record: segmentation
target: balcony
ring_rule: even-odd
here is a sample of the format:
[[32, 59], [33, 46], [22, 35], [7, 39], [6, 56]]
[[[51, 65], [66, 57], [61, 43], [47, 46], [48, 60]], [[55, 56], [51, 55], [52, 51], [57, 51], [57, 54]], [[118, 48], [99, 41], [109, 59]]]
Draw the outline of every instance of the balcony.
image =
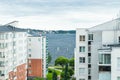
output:
[[99, 54], [99, 66], [111, 66], [111, 55], [109, 54]]
[[99, 66], [99, 72], [104, 72], [111, 71], [111, 66]]

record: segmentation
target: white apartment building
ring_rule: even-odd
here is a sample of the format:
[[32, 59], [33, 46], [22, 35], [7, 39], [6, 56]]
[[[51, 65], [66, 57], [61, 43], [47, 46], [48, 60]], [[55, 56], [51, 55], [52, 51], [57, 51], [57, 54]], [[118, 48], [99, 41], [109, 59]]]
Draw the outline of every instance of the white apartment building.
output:
[[120, 80], [120, 18], [117, 18], [117, 19], [109, 21], [99, 25], [95, 26], [91, 28], [85, 29], [77, 29], [76, 32], [76, 40], [75, 57], [75, 74], [76, 80]]
[[46, 64], [46, 60], [47, 58], [46, 53], [47, 55], [46, 46], [46, 37], [45, 36], [41, 36], [38, 34], [31, 34], [33, 35], [29, 35], [28, 38], [28, 77], [42, 77], [46, 78], [46, 70], [47, 72], [46, 67], [47, 67]]
[[27, 65], [26, 67], [27, 63], [26, 65], [27, 61], [27, 34], [24, 30], [16, 28], [10, 25], [1, 25], [0, 28], [0, 80], [27, 80]]

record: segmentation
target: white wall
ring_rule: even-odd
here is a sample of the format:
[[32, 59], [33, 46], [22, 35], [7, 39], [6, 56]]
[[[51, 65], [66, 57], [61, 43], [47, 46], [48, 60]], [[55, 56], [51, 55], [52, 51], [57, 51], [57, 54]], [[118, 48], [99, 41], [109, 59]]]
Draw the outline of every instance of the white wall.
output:
[[[4, 70], [5, 74], [5, 79], [7, 79], [9, 75], [8, 74], [11, 70], [12, 72], [14, 68], [15, 70], [17, 65], [18, 66], [22, 64], [27, 63], [27, 33], [25, 32], [13, 32], [15, 33], [11, 32], [3, 32], [5, 33], [0, 33], [1, 34], [2, 34], [6, 35], [7, 33], [7, 39], [1, 40], [0, 39], [0, 43], [5, 43], [3, 44], [7, 43], [7, 47], [3, 49], [0, 49], [0, 52], [4, 52], [5, 56], [5, 60], [3, 61], [5, 61], [5, 65], [4, 69], [2, 68], [0, 68], [2, 70]], [[15, 44], [13, 47], [13, 42], [15, 42]], [[12, 36], [15, 35], [15, 37]]]
[[114, 32], [112, 31], [103, 31], [102, 34], [102, 44], [114, 44]]
[[[115, 32], [113, 31], [102, 31], [102, 44], [112, 44], [116, 43], [114, 44], [118, 43], [118, 38], [120, 35], [120, 31]], [[116, 42], [115, 43], [115, 41], [116, 41]]]
[[[75, 52], [76, 50], [75, 55], [75, 74], [76, 80], [80, 80], [78, 79], [83, 78], [86, 80], [88, 79], [88, 66], [87, 68], [88, 64], [88, 59], [87, 55], [88, 51], [88, 44], [87, 46], [88, 39], [88, 35], [86, 29], [77, 29], [76, 32], [76, 47]], [[85, 68], [85, 74], [83, 75], [79, 75], [79, 68]], [[85, 53], [80, 53], [79, 50], [79, 46], [85, 46]], [[80, 64], [79, 61], [79, 57], [85, 57], [85, 63]], [[79, 38], [80, 35], [85, 35], [85, 41], [81, 41], [80, 43]]]
[[111, 80], [117, 80], [117, 76], [120, 76], [120, 69], [118, 69], [117, 64], [117, 58], [120, 57], [120, 47], [114, 47], [113, 49], [112, 47], [111, 58]]
[[[28, 54], [31, 54], [31, 57], [29, 58], [34, 59], [42, 59], [42, 37], [28, 37]], [[29, 51], [30, 48], [31, 51]], [[32, 40], [29, 40], [30, 39]]]
[[98, 54], [98, 49], [102, 48], [101, 47], [102, 39], [102, 33], [100, 32], [93, 32], [93, 41], [91, 47], [91, 72], [92, 78], [91, 76], [92, 79], [90, 80], [98, 80], [98, 65], [99, 61]]

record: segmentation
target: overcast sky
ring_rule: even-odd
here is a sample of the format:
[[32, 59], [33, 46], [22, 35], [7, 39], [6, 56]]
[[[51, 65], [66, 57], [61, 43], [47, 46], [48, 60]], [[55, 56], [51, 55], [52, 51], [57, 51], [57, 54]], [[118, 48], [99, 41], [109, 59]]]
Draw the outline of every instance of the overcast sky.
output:
[[47, 30], [74, 30], [77, 28], [86, 28], [94, 26], [102, 23], [116, 18], [118, 13], [119, 13], [120, 7], [120, 0], [0, 0], [0, 24], [5, 24], [15, 20], [19, 21], [19, 23], [18, 27], [25, 28], [29, 28]]

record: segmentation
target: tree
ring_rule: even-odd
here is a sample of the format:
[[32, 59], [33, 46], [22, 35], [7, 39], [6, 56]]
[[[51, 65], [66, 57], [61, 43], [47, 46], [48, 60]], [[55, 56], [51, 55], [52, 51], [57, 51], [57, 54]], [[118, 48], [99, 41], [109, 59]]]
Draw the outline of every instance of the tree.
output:
[[57, 73], [54, 71], [56, 70], [53, 71], [52, 80], [57, 80]]
[[74, 58], [71, 58], [69, 61], [69, 67], [70, 65], [73, 69], [74, 67]]
[[68, 64], [68, 59], [62, 56], [58, 57], [55, 61], [55, 65], [61, 65], [63, 68], [67, 62]]
[[68, 73], [67, 75], [68, 71], [68, 63], [66, 63], [65, 68], [64, 80], [67, 80], [68, 79], [68, 75], [67, 77]]
[[62, 80], [68, 80], [73, 76], [74, 72], [74, 70], [70, 67], [69, 67], [67, 63], [64, 69], [63, 69], [61, 74]]
[[66, 63], [65, 67], [62, 71], [61, 76], [62, 80], [69, 80], [70, 78], [70, 74], [68, 68], [68, 63]]
[[48, 64], [51, 62], [52, 58], [50, 54], [50, 52], [48, 52]]
[[72, 68], [68, 68], [68, 71], [71, 77], [74, 73], [74, 70]]
[[47, 76], [47, 80], [52, 80], [52, 73], [48, 73]]

